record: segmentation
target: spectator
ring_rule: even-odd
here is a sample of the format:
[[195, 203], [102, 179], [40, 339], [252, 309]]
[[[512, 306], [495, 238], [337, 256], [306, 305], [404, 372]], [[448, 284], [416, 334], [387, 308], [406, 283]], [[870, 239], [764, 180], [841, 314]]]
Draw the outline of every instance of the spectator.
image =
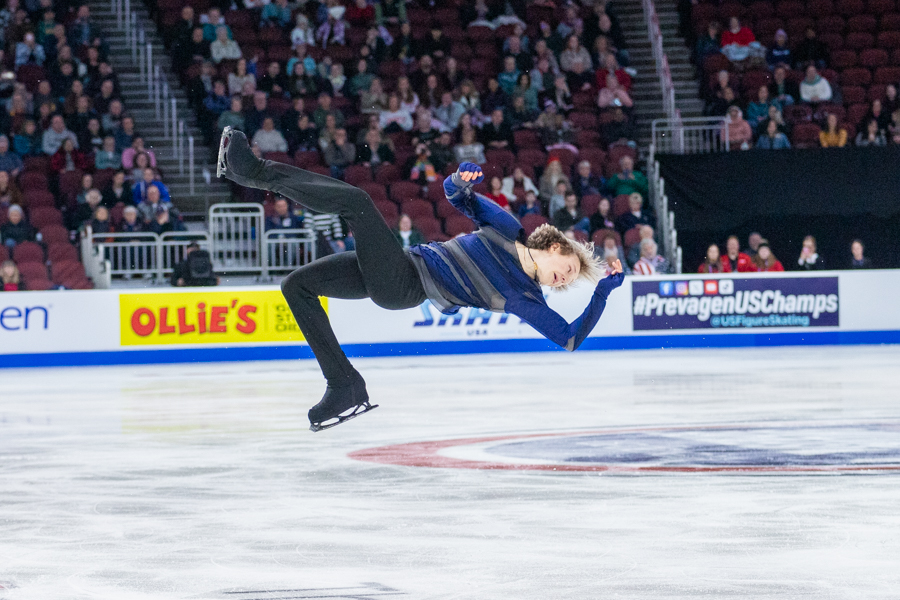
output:
[[627, 91], [631, 90], [633, 83], [631, 77], [618, 63], [615, 56], [609, 54], [605, 59], [605, 64], [596, 73], [595, 80], [596, 86], [600, 89], [605, 88], [609, 74], [614, 74], [620, 86]]
[[804, 238], [800, 256], [798, 260], [798, 265], [801, 270], [821, 270], [825, 268], [823, 259], [817, 252], [817, 245], [815, 237], [809, 235]]
[[651, 225], [651, 220], [650, 215], [645, 211], [642, 210], [643, 202], [643, 198], [639, 192], [634, 192], [629, 195], [628, 201], [629, 205], [629, 211], [619, 217], [617, 224], [620, 234], [624, 236], [627, 231], [635, 227], [642, 225]]
[[766, 54], [766, 61], [770, 71], [781, 65], [789, 66], [793, 64], [791, 51], [787, 44], [788, 40], [787, 34], [782, 28], [775, 32], [774, 43], [768, 50]]
[[264, 6], [261, 13], [261, 20], [260, 27], [265, 26], [285, 28], [290, 24], [292, 16], [287, 0], [274, 0]]
[[171, 284], [176, 287], [215, 286], [219, 284], [219, 278], [214, 274], [211, 256], [208, 251], [201, 249], [197, 242], [193, 242], [185, 249], [185, 259], [179, 263], [175, 265], [171, 278]]
[[498, 109], [502, 110], [507, 106], [509, 99], [507, 95], [500, 86], [496, 78], [492, 78], [488, 80], [488, 87], [487, 92], [480, 97], [483, 114], [492, 114], [494, 110]]
[[710, 21], [707, 26], [705, 34], [699, 36], [695, 44], [694, 51], [694, 60], [695, 64], [702, 68], [706, 58], [720, 53], [721, 43], [720, 39], [721, 31], [721, 26], [719, 22], [715, 21]]
[[415, 127], [412, 132], [412, 145], [414, 146], [419, 143], [430, 143], [438, 137], [440, 133], [439, 128], [443, 127], [441, 123], [433, 118], [431, 111], [420, 105], [416, 112]]
[[274, 116], [268, 107], [268, 100], [265, 93], [260, 91], [253, 92], [253, 106], [245, 112], [245, 117], [246, 135], [251, 139], [258, 129], [260, 129], [265, 118]]
[[344, 252], [351, 249], [348, 246], [348, 242], [352, 241], [352, 236], [345, 236], [340, 217], [335, 214], [331, 214], [315, 213], [310, 211], [307, 217], [307, 221], [311, 223], [312, 229], [316, 232], [317, 240], [317, 252], [318, 256], [325, 256]]
[[[155, 205], [154, 218], [150, 220], [147, 230], [158, 235], [171, 232], [180, 231], [185, 231], [186, 229], [183, 223], [173, 214], [173, 210], [168, 204], [156, 203]], [[157, 188], [151, 188], [151, 199], [157, 195]]]
[[404, 2], [400, 0], [383, 0], [375, 4], [375, 21], [379, 26], [387, 24], [392, 25], [407, 24], [407, 16]]
[[[347, 85], [347, 93], [351, 96], [358, 96], [370, 89], [372, 83], [377, 77], [370, 71], [368, 62], [362, 58], [357, 61], [357, 71], [350, 79]], [[367, 102], [360, 105], [364, 108], [368, 106]], [[386, 104], [386, 97], [385, 95], [383, 104]], [[380, 93], [384, 94], [383, 89]]]
[[156, 168], [157, 164], [155, 154], [153, 151], [145, 147], [143, 138], [140, 136], [135, 136], [130, 147], [124, 150], [121, 154], [121, 164], [125, 169], [129, 169], [133, 168], [135, 158], [139, 153], [144, 153], [148, 156], [149, 166]]
[[4, 292], [15, 291], [19, 291], [24, 289], [23, 283], [21, 283], [19, 271], [15, 263], [11, 260], [5, 260], [0, 267], [0, 281], [2, 281], [3, 289]]
[[790, 106], [796, 103], [800, 97], [800, 93], [798, 85], [794, 82], [787, 79], [787, 69], [783, 66], [778, 66], [774, 69], [773, 76], [773, 81], [769, 86], [769, 95], [772, 100], [778, 102], [782, 106]]
[[67, 34], [67, 40], [70, 46], [77, 49], [84, 46], [90, 46], [100, 49], [103, 45], [99, 30], [91, 21], [89, 5], [82, 5], [77, 8], [76, 18], [70, 25]]
[[117, 170], [114, 174], [108, 186], [104, 191], [102, 197], [101, 204], [109, 208], [113, 207], [120, 202], [130, 205], [133, 203], [133, 196], [131, 196], [125, 184], [126, 181], [125, 172], [121, 170]]
[[627, 264], [633, 268], [641, 258], [641, 242], [646, 239], [655, 240], [655, 233], [653, 228], [648, 225], [643, 225], [638, 227], [639, 241], [628, 249], [627, 258]]
[[192, 64], [205, 62], [211, 60], [210, 41], [205, 39], [202, 27], [197, 27], [192, 30], [190, 38], [178, 45], [173, 47], [172, 51], [173, 55], [173, 67], [180, 72], [185, 72]]
[[888, 131], [891, 143], [895, 145], [900, 145], [900, 107], [891, 113], [891, 122], [888, 127]]
[[[157, 178], [154, 169], [148, 167], [143, 170], [142, 179], [134, 184], [132, 191], [133, 199], [133, 203], [137, 205], [147, 202], [150, 195], [151, 188], [158, 190], [161, 201], [167, 203], [171, 201], [168, 188]], [[152, 215], [145, 215], [145, 220], [149, 221]]]
[[849, 268], [852, 269], [871, 269], [872, 265], [870, 260], [864, 256], [864, 245], [862, 241], [856, 238], [851, 244], [851, 258]]
[[[81, 189], [76, 198], [76, 203], [80, 205], [85, 203], [87, 194], [94, 188], [93, 179], [93, 175], [90, 173], [83, 173], [81, 177]], [[88, 218], [92, 215], [88, 214], [85, 218]]]
[[262, 128], [255, 133], [252, 140], [253, 144], [259, 147], [260, 151], [264, 153], [275, 152], [287, 152], [288, 148], [287, 142], [281, 132], [274, 128], [274, 121], [271, 117], [267, 117], [263, 122]]
[[116, 140], [116, 146], [117, 150], [122, 151], [131, 146], [137, 134], [135, 130], [134, 120], [131, 116], [123, 115], [119, 127], [116, 128], [114, 132], [114, 136]]
[[502, 186], [502, 182], [500, 178], [496, 176], [491, 178], [489, 186], [489, 191], [485, 193], [485, 196], [492, 200], [502, 208], [510, 211], [510, 199], [503, 193]]
[[468, 114], [480, 113], [481, 105], [479, 92], [475, 88], [474, 84], [471, 80], [465, 79], [460, 85], [460, 96], [458, 100]]
[[79, 143], [79, 147], [89, 154], [95, 154], [102, 149], [104, 135], [101, 129], [98, 117], [92, 117], [88, 120], [86, 128], [80, 131], [78, 135]]
[[290, 130], [288, 140], [290, 152], [295, 152], [299, 151], [308, 152], [318, 150], [318, 131], [308, 115], [304, 113], [299, 115], [296, 126]]
[[10, 248], [25, 241], [32, 241], [34, 238], [34, 230], [25, 218], [25, 214], [21, 206], [13, 204], [7, 210], [7, 222], [0, 226], [0, 236], [3, 244]]
[[755, 257], [758, 252], [759, 245], [761, 244], [764, 239], [760, 233], [754, 231], [749, 234], [748, 239], [748, 247], [744, 251], [744, 253], [751, 257]]
[[749, 123], [743, 118], [743, 114], [739, 107], [732, 105], [728, 110], [728, 114], [721, 130], [720, 135], [723, 142], [728, 142], [730, 149], [734, 149], [738, 148], [745, 150], [750, 147], [753, 137], [753, 132]]
[[233, 40], [233, 33], [221, 13], [220, 9], [216, 7], [211, 7], [205, 15], [201, 15], [200, 22], [203, 27], [204, 38], [209, 42], [213, 42], [217, 37], [218, 27], [224, 27], [228, 38]]
[[285, 198], [280, 196], [275, 199], [273, 208], [274, 210], [272, 215], [266, 218], [265, 225], [266, 231], [277, 229], [299, 229], [303, 228], [304, 218], [300, 215], [294, 214], [290, 209], [289, 201]]
[[576, 136], [570, 122], [561, 114], [557, 112], [555, 104], [550, 100], [545, 100], [545, 111], [540, 114], [534, 125], [538, 130], [542, 145], [548, 152], [557, 149], [566, 149], [577, 155], [578, 150], [575, 146]]
[[764, 55], [764, 50], [761, 45], [757, 42], [753, 33], [747, 26], [742, 26], [738, 17], [732, 16], [729, 20], [729, 28], [722, 33], [720, 42], [722, 47], [721, 51], [727, 58], [733, 62], [741, 62], [749, 58], [754, 55], [760, 54]]
[[245, 130], [245, 119], [242, 107], [241, 97], [236, 95], [231, 97], [230, 102], [229, 109], [221, 113], [218, 118], [216, 124], [218, 134], [221, 134], [225, 127], [230, 126], [238, 130]]
[[43, 46], [37, 44], [35, 35], [30, 32], [25, 34], [24, 39], [15, 45], [15, 68], [17, 69], [21, 66], [27, 64], [34, 64], [40, 66], [44, 64], [46, 57]]
[[323, 92], [318, 95], [318, 104], [316, 109], [313, 114], [313, 119], [316, 125], [320, 130], [324, 128], [327, 115], [332, 115], [335, 119], [336, 124], [339, 128], [344, 126], [345, 119], [344, 114], [339, 110], [332, 107], [332, 97], [327, 93]]
[[345, 39], [347, 23], [343, 18], [346, 10], [345, 6], [335, 5], [327, 8], [327, 17], [318, 28], [316, 32], [316, 40], [321, 47], [326, 47], [329, 45], [345, 45]]
[[447, 129], [452, 131], [456, 129], [462, 116], [466, 112], [464, 107], [459, 103], [453, 100], [453, 96], [450, 91], [442, 93], [440, 105], [434, 109], [434, 115]]
[[216, 36], [215, 41], [211, 42], [210, 47], [211, 61], [217, 65], [224, 60], [229, 59], [236, 60], [242, 57], [241, 49], [233, 39], [229, 39], [228, 31], [225, 26], [218, 26], [216, 29]]
[[460, 143], [454, 147], [454, 153], [458, 162], [472, 162], [481, 165], [485, 163], [486, 159], [484, 153], [484, 145], [477, 141], [475, 137], [475, 130], [470, 128], [462, 131]]
[[892, 115], [900, 106], [900, 97], [898, 97], [898, 93], [897, 86], [893, 84], [888, 84], [885, 89], [885, 97], [883, 101], [884, 110], [886, 115]]
[[105, 207], [99, 204], [94, 210], [92, 218], [90, 222], [91, 229], [93, 233], [112, 233], [114, 229], [110, 220], [109, 210]]
[[485, 125], [482, 130], [482, 140], [486, 147], [493, 149], [512, 149], [513, 143], [513, 133], [511, 128], [504, 118], [503, 110], [498, 108], [492, 111], [490, 122]]
[[517, 214], [520, 220], [527, 215], [532, 214], [540, 216], [541, 214], [541, 206], [534, 191], [530, 190], [525, 193], [524, 201], [520, 205], [517, 211]]
[[728, 272], [727, 265], [721, 258], [719, 248], [716, 244], [711, 244], [708, 248], [705, 260], [698, 269], [697, 273], [710, 274], [724, 273]]
[[413, 121], [410, 113], [401, 108], [400, 96], [393, 94], [388, 99], [388, 104], [387, 109], [379, 112], [379, 126], [387, 133], [394, 133], [402, 131], [410, 131], [413, 126]]
[[757, 92], [757, 100], [750, 102], [747, 106], [747, 120], [755, 132], [763, 133], [765, 129], [760, 126], [768, 119], [770, 106], [774, 105], [780, 110], [780, 106], [777, 102], [770, 99], [768, 86], [762, 84]]
[[784, 268], [771, 251], [769, 244], [767, 240], [762, 240], [758, 249], [757, 255], [752, 260], [755, 270], [759, 272], [783, 272]]
[[600, 194], [605, 187], [605, 182], [602, 177], [593, 173], [591, 163], [586, 160], [582, 160], [577, 165], [575, 174], [572, 180], [573, 189], [580, 199], [587, 195], [591, 195]]
[[135, 155], [133, 168], [130, 171], [130, 179], [135, 182], [140, 180], [143, 178], [144, 170], [151, 167], [148, 155], [142, 152]]
[[228, 74], [227, 81], [228, 95], [240, 95], [247, 84], [251, 84], [255, 90], [256, 84], [256, 78], [254, 74], [248, 72], [246, 59], [240, 58], [236, 64], [234, 72]]
[[737, 236], [730, 236], [727, 241], [726, 246], [726, 256], [722, 258], [726, 268], [726, 272], [753, 272], [755, 268], [750, 256], [740, 251], [740, 244]]
[[66, 128], [62, 115], [56, 114], [51, 119], [50, 124], [50, 128], [43, 133], [42, 146], [43, 152], [49, 156], [53, 156], [60, 148], [64, 140], [69, 139], [75, 148], [77, 148], [77, 137], [73, 132]]
[[589, 228], [589, 219], [583, 216], [578, 206], [578, 200], [577, 196], [572, 190], [565, 194], [564, 207], [554, 213], [553, 222], [554, 226], [561, 231], [565, 232], [574, 229], [581, 231], [587, 235]]
[[619, 82], [614, 73], [609, 73], [606, 78], [605, 86], [599, 91], [597, 103], [600, 109], [604, 109], [612, 107], [619, 107], [630, 108], [633, 106], [633, 102], [624, 87], [620, 86]]
[[124, 109], [121, 100], [113, 100], [110, 104], [108, 112], [101, 116], [101, 124], [103, 129], [107, 131], [113, 131], [117, 130], [121, 124]]
[[566, 73], [570, 84], [574, 88], [581, 89], [583, 84], [590, 83], [592, 76], [593, 63], [590, 54], [580, 41], [578, 35], [571, 35], [567, 38], [565, 50], [559, 54], [559, 65], [561, 70]]
[[824, 102], [828, 102], [832, 99], [833, 93], [830, 83], [824, 78], [819, 75], [818, 70], [815, 65], [808, 65], [805, 71], [806, 75], [804, 79], [800, 84], [800, 97], [802, 101], [813, 104], [818, 104]]
[[76, 148], [75, 143], [72, 139], [66, 137], [58, 150], [51, 158], [50, 165], [52, 170], [58, 173], [79, 170], [84, 170], [88, 168], [88, 162], [86, 156]]
[[9, 138], [5, 135], [0, 135], [0, 171], [4, 171], [15, 177], [16, 177], [23, 167], [23, 163], [18, 154], [10, 151], [10, 145]]
[[[589, 235], [592, 236], [597, 231], [603, 229], [615, 230], [616, 229], [611, 212], [611, 205], [608, 198], [603, 197], [598, 204], [596, 212], [589, 217]], [[625, 262], [623, 258], [623, 264]]]
[[271, 97], [284, 97], [287, 93], [289, 86], [289, 81], [287, 77], [281, 70], [281, 64], [276, 61], [271, 61], [266, 69], [266, 73], [259, 80], [257, 84], [257, 89], [264, 92]]
[[552, 216], [554, 215], [565, 206], [565, 198], [570, 189], [567, 182], [560, 180], [556, 185], [551, 195], [547, 204], [547, 209], [548, 215]]
[[398, 241], [405, 250], [413, 246], [424, 244], [425, 240], [422, 234], [416, 229], [413, 226], [411, 218], [408, 215], [404, 214], [400, 216], [397, 229], [393, 230]]
[[7, 210], [12, 205], [23, 205], [23, 197], [17, 185], [9, 172], [5, 171], [0, 171], [0, 209]]
[[368, 129], [365, 134], [364, 141], [357, 149], [357, 162], [369, 167], [375, 167], [381, 164], [393, 164], [396, 160], [396, 156], [390, 144], [385, 141], [379, 129]]
[[366, 89], [361, 91], [360, 98], [360, 112], [363, 114], [379, 114], [384, 111], [388, 104], [388, 96], [384, 93], [381, 79], [377, 78], [372, 79]]
[[298, 12], [295, 21], [295, 27], [292, 29], [290, 37], [291, 38], [292, 48], [296, 50], [300, 46], [315, 46], [315, 35], [314, 31], [310, 25], [308, 17], [301, 12]]
[[878, 121], [873, 118], [866, 123], [866, 130], [858, 133], [855, 140], [855, 145], [859, 147], [870, 146], [884, 146], [887, 144], [884, 131], [879, 128]]
[[658, 254], [658, 247], [656, 243], [653, 239], [643, 239], [640, 243], [640, 258], [635, 264], [633, 270], [633, 275], [643, 275], [666, 274], [670, 273], [671, 269], [667, 260]]
[[[611, 266], [614, 261], [618, 260], [622, 266], [624, 273], [630, 275], [632, 272], [625, 259], [623, 249], [618, 244], [616, 237], [609, 232], [603, 238], [599, 247], [595, 249], [595, 254], [599, 253], [607, 264], [607, 275], [612, 274]], [[639, 245], [635, 245], [635, 249], [639, 249]]]
[[553, 157], [549, 161], [539, 181], [540, 198], [548, 202], [556, 189], [558, 183], [562, 182], [567, 189], [571, 187], [571, 183], [569, 179], [563, 172], [561, 163], [558, 158]]
[[21, 157], [36, 156], [42, 154], [43, 148], [42, 135], [38, 133], [35, 121], [30, 119], [25, 119], [19, 131], [14, 135], [13, 142], [13, 147], [17, 155]]
[[326, 164], [331, 170], [332, 177], [339, 179], [343, 178], [344, 169], [348, 166], [353, 164], [356, 158], [356, 151], [355, 146], [348, 141], [346, 129], [338, 128], [335, 133], [334, 139], [324, 152], [324, 160]]
[[327, 149], [334, 139], [338, 128], [334, 115], [330, 114], [326, 116], [325, 123], [325, 128], [320, 131], [319, 134], [318, 144], [321, 151], [323, 152]]
[[755, 148], [767, 150], [790, 149], [791, 146], [787, 136], [779, 131], [777, 122], [769, 118], [765, 122], [764, 133], [758, 139]]
[[626, 155], [619, 160], [620, 172], [611, 177], [607, 182], [609, 190], [613, 196], [624, 195], [629, 195], [636, 192], [643, 196], [647, 196], [649, 192], [648, 184], [646, 176], [640, 172], [634, 170], [634, 161], [631, 156]]
[[533, 191], [536, 195], [540, 191], [535, 185], [532, 179], [526, 175], [521, 167], [515, 167], [512, 174], [502, 179], [502, 192], [510, 202], [515, 202], [523, 198], [528, 191]]
[[838, 116], [834, 113], [828, 113], [826, 119], [826, 128], [820, 131], [819, 138], [821, 147], [836, 147], [841, 148], [846, 146], [848, 134], [846, 129], [838, 126]]
[[518, 82], [518, 79], [521, 73], [517, 67], [515, 58], [511, 56], [506, 56], [504, 59], [504, 67], [502, 72], [498, 75], [497, 80], [501, 88], [508, 96], [512, 94]]
[[139, 233], [144, 231], [144, 225], [138, 218], [138, 209], [133, 205], [128, 204], [123, 211], [123, 220], [119, 227], [120, 232], [129, 233]]
[[415, 154], [410, 172], [410, 181], [417, 183], [425, 184], [436, 181], [438, 178], [436, 169], [431, 159], [431, 153], [426, 144], [421, 142], [416, 145]]
[[526, 128], [534, 128], [538, 115], [537, 111], [529, 109], [526, 103], [525, 97], [521, 95], [514, 95], [512, 101], [512, 105], [509, 109], [506, 119], [510, 126], [514, 131]]
[[292, 67], [291, 76], [287, 84], [287, 89], [289, 93], [295, 96], [308, 96], [313, 95], [319, 92], [319, 79], [314, 73], [309, 71], [303, 61], [296, 61]]
[[810, 64], [819, 68], [823, 68], [827, 67], [829, 56], [829, 50], [826, 44], [820, 41], [817, 37], [817, 33], [814, 27], [808, 26], [805, 31], [805, 39], [797, 45], [793, 52], [794, 66], [798, 69], [806, 69]]

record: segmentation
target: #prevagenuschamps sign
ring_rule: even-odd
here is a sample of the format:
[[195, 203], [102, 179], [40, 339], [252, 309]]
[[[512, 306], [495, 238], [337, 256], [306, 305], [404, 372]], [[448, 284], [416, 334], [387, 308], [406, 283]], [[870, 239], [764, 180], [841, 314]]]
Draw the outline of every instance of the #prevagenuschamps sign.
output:
[[785, 278], [736, 278], [647, 281], [632, 280], [632, 309], [634, 330], [725, 329], [764, 327], [837, 327], [839, 323], [839, 296], [838, 277], [789, 277]]

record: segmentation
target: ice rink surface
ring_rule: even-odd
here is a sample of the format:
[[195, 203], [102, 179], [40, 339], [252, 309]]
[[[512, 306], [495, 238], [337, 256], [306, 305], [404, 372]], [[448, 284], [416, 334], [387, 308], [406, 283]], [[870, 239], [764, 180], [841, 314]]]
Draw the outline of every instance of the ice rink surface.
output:
[[[329, 431], [309, 433], [306, 412], [325, 390], [320, 373], [311, 361], [0, 371], [0, 596], [3, 600], [366, 598], [455, 599], [733, 598], [896, 599], [900, 589], [900, 470], [899, 347], [820, 347], [486, 355], [355, 360], [379, 409]], [[455, 468], [404, 465], [370, 462], [347, 456], [391, 445], [492, 436], [502, 441], [454, 443], [436, 454]], [[583, 465], [587, 470], [553, 471], [553, 465]], [[497, 469], [464, 468], [494, 462]]]

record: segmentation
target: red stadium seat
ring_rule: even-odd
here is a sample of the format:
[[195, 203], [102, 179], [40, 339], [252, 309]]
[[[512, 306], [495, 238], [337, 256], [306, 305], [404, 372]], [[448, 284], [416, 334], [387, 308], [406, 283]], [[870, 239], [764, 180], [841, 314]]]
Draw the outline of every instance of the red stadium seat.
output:
[[510, 150], [502, 149], [488, 149], [484, 151], [488, 163], [496, 165], [502, 168], [505, 173], [511, 173], [516, 161], [516, 157]]
[[438, 217], [442, 219], [446, 219], [456, 214], [459, 214], [459, 211], [445, 198], [434, 203], [435, 212]]
[[847, 120], [851, 123], [859, 123], [865, 117], [869, 110], [869, 103], [861, 103], [859, 104], [854, 104], [849, 107], [847, 111]]
[[1, 264], [10, 258], [9, 251], [8, 247], [4, 245], [0, 245], [0, 264]]
[[892, 0], [867, 0], [867, 12], [876, 15], [881, 15], [892, 12], [896, 9], [896, 3]]
[[47, 225], [40, 229], [41, 239], [42, 242], [49, 247], [55, 244], [69, 244], [69, 231], [64, 226], [58, 225]]
[[312, 166], [320, 165], [322, 164], [320, 156], [317, 151], [297, 151], [294, 156], [294, 164], [301, 168], [307, 169]]
[[826, 44], [826, 45], [831, 51], [843, 49], [845, 47], [843, 34], [831, 33], [823, 33], [818, 36], [819, 40]]
[[811, 148], [819, 146], [819, 138], [820, 128], [818, 124], [812, 123], [797, 123], [794, 127], [792, 134], [792, 146], [799, 148]]
[[847, 32], [874, 32], [877, 28], [877, 21], [876, 17], [870, 14], [858, 14], [848, 18], [847, 23]]
[[48, 258], [52, 264], [61, 261], [78, 261], [78, 253], [75, 247], [66, 241], [60, 243], [56, 243], [48, 245]]
[[289, 154], [282, 152], [269, 152], [264, 155], [265, 159], [270, 160], [274, 162], [285, 164], [293, 164], [294, 162], [291, 158]]
[[569, 120], [574, 128], [591, 130], [597, 128], [597, 118], [595, 114], [588, 112], [572, 112], [569, 116]]
[[390, 199], [399, 204], [410, 199], [418, 199], [421, 195], [422, 187], [418, 184], [405, 181], [400, 181], [391, 185], [389, 193]]
[[62, 227], [63, 223], [62, 215], [59, 210], [53, 207], [40, 207], [29, 210], [29, 219], [32, 225], [39, 230], [47, 226], [57, 225]]
[[856, 52], [852, 50], [838, 50], [831, 53], [831, 66], [838, 70], [842, 70], [856, 66], [858, 62], [858, 57]]
[[444, 232], [451, 238], [461, 234], [472, 233], [475, 229], [475, 224], [466, 216], [458, 213], [447, 218], [444, 224]]
[[875, 43], [875, 38], [871, 33], [859, 32], [853, 32], [847, 34], [844, 41], [845, 47], [856, 50], [862, 50], [874, 47]]
[[601, 247], [608, 236], [612, 236], [616, 241], [617, 246], [622, 247], [622, 239], [620, 234], [614, 230], [610, 229], [599, 229], [592, 234], [591, 239], [597, 247]]
[[[19, 176], [19, 186], [22, 191], [26, 193], [30, 191], [45, 190], [49, 189], [48, 179], [46, 174], [49, 170], [49, 165], [47, 165], [47, 170], [42, 171], [32, 170], [27, 170], [28, 163], [25, 163], [26, 169]], [[27, 160], [34, 157], [28, 157]]]
[[630, 211], [629, 200], [629, 196], [625, 194], [617, 195], [613, 200], [613, 206], [612, 208], [614, 216], [618, 218], [619, 217], [629, 212]]
[[832, 0], [809, 0], [807, 3], [807, 13], [811, 15], [824, 16], [831, 15], [834, 11], [834, 5]]
[[900, 31], [884, 31], [878, 34], [878, 47], [888, 50], [892, 50], [900, 48]]
[[868, 89], [866, 95], [866, 100], [870, 103], [876, 99], [883, 100], [886, 96], [886, 84], [872, 84]]
[[445, 195], [442, 181], [429, 183], [425, 197], [426, 199], [434, 204], [438, 203], [445, 198]]
[[873, 82], [879, 84], [896, 84], [900, 79], [900, 67], [880, 67], [874, 72]]
[[863, 0], [838, 0], [836, 8], [839, 13], [847, 17], [864, 13], [865, 7]]
[[849, 105], [856, 103], [864, 102], [866, 97], [866, 92], [865, 88], [857, 86], [845, 86], [842, 90], [843, 98], [844, 102]]
[[374, 180], [378, 183], [387, 186], [402, 179], [402, 173], [399, 168], [395, 165], [387, 163], [383, 163], [377, 168]]
[[628, 230], [625, 233], [623, 243], [624, 241], [624, 248], [628, 249], [641, 242], [640, 233], [640, 226]]
[[786, 19], [803, 16], [806, 12], [806, 6], [798, 0], [784, 0], [778, 4], [776, 11], [777, 15]]
[[861, 52], [859, 56], [859, 62], [861, 66], [869, 68], [875, 68], [885, 66], [888, 62], [889, 56], [887, 51], [879, 48], [871, 48]]
[[375, 205], [380, 214], [381, 214], [389, 225], [393, 225], [397, 220], [399, 216], [399, 211], [397, 206], [395, 203], [388, 201], [376, 201]]
[[542, 225], [548, 223], [548, 220], [544, 217], [540, 215], [529, 214], [522, 217], [521, 222], [522, 226], [525, 231], [526, 235], [529, 235]]
[[366, 192], [374, 202], [388, 202], [389, 200], [385, 186], [378, 183], [364, 183], [358, 186]]
[[900, 13], [891, 13], [882, 15], [880, 22], [880, 29], [883, 31], [900, 31]]
[[403, 202], [400, 207], [400, 214], [407, 214], [414, 219], [425, 217], [430, 218], [434, 218], [434, 211], [433, 204], [424, 200], [418, 199], [414, 199]]
[[599, 148], [593, 147], [582, 147], [579, 157], [579, 161], [586, 160], [590, 162], [592, 172], [598, 175], [602, 175], [602, 170], [603, 166], [607, 161], [607, 154]]
[[356, 186], [373, 181], [372, 171], [370, 167], [363, 165], [351, 165], [344, 169], [344, 181], [349, 184]]
[[775, 14], [775, 8], [774, 3], [767, 0], [758, 0], [749, 5], [749, 10], [750, 14], [754, 20], [756, 20], [773, 17]]
[[24, 263], [38, 263], [42, 265], [45, 263], [44, 252], [40, 245], [34, 242], [25, 241], [19, 244], [14, 247], [12, 252], [13, 260], [20, 265]]
[[40, 81], [47, 79], [47, 75], [43, 67], [33, 64], [22, 64], [16, 72], [16, 79], [25, 86], [29, 93], [33, 93], [37, 91], [37, 87]]
[[595, 214], [600, 203], [604, 196], [597, 194], [584, 195], [581, 200], [581, 210], [583, 215], [588, 216]]
[[[841, 17], [837, 15], [827, 15], [825, 16], [820, 16], [816, 23], [816, 28], [819, 33], [830, 33], [843, 34], [846, 26], [845, 20]], [[818, 13], [810, 13], [814, 15]]]
[[844, 86], [868, 86], [872, 79], [872, 75], [869, 69], [858, 67], [845, 69], [841, 74], [840, 83]]
[[25, 204], [31, 209], [41, 207], [48, 207], [53, 208], [56, 204], [56, 200], [52, 193], [46, 190], [38, 189], [34, 190], [27, 190], [23, 193]]

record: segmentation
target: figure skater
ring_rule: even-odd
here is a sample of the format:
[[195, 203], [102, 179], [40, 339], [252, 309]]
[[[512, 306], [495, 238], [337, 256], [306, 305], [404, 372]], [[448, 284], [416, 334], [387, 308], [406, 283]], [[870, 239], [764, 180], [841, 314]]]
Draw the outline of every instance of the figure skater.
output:
[[[221, 139], [217, 172], [238, 184], [283, 195], [316, 212], [338, 214], [347, 221], [356, 241], [356, 251], [323, 257], [294, 271], [282, 281], [282, 292], [328, 383], [324, 398], [308, 412], [312, 431], [330, 428], [378, 406], [370, 404], [364, 380], [343, 353], [318, 298], [322, 296], [344, 299], [370, 298], [383, 309], [400, 310], [419, 306], [427, 299], [448, 315], [466, 306], [516, 315], [550, 340], [573, 352], [594, 328], [605, 307], [608, 294], [624, 281], [620, 261], [610, 264], [612, 274], [600, 281], [604, 266], [593, 254], [592, 245], [571, 240], [551, 225], [542, 225], [527, 238], [519, 222], [496, 204], [471, 189], [485, 178], [479, 165], [464, 162], [443, 184], [448, 200], [479, 227], [474, 233], [457, 237], [449, 242], [424, 244], [403, 250], [366, 191], [340, 181], [284, 164], [257, 158], [251, 151], [244, 133], [226, 126]], [[546, 305], [541, 285], [563, 291], [580, 277], [597, 286], [589, 304], [581, 316], [570, 324]]]

